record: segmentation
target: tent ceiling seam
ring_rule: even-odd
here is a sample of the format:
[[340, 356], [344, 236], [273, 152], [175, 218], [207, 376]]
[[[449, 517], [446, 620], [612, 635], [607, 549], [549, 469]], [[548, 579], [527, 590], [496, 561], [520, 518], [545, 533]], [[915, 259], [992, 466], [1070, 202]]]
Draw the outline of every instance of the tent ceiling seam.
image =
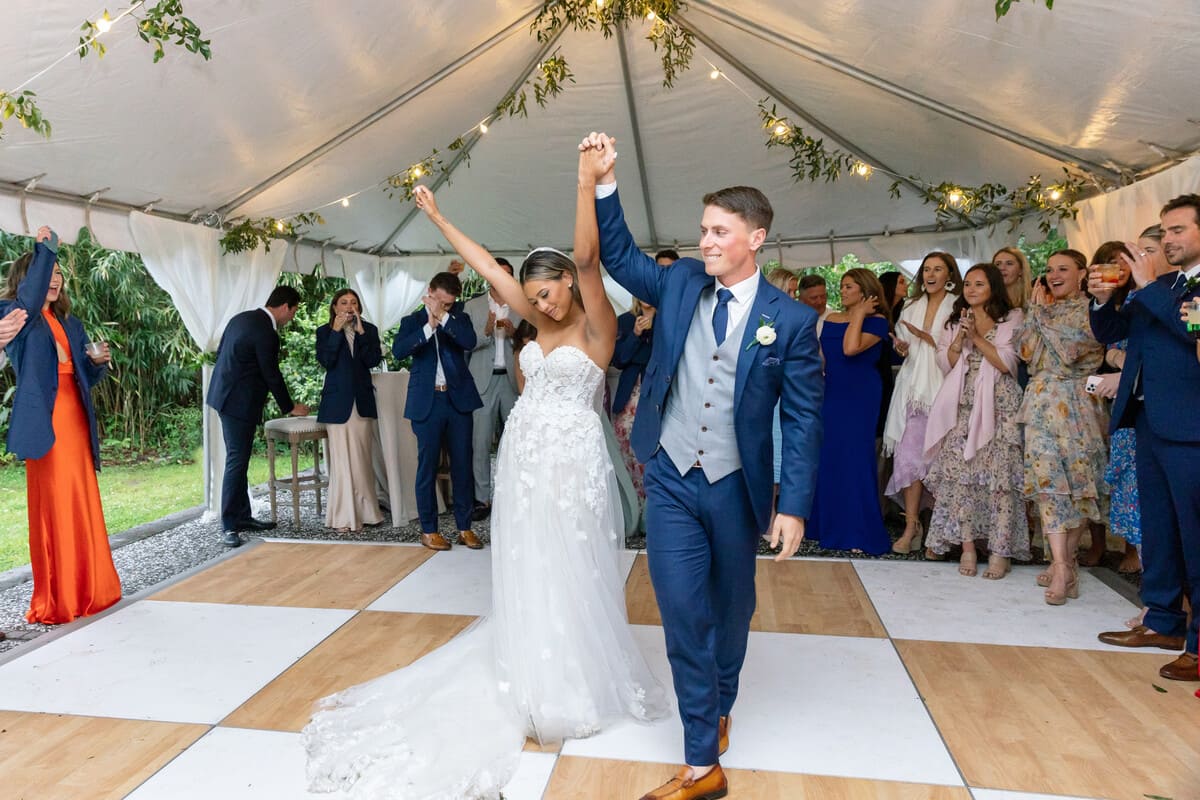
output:
[[[759, 88], [778, 101], [792, 113], [814, 128], [821, 131], [841, 147], [868, 162], [872, 162], [881, 169], [896, 176], [898, 181], [923, 199], [925, 195], [924, 188], [853, 142], [834, 129], [813, 116], [754, 70], [742, 62], [689, 20], [677, 15], [677, 23], [718, 56], [748, 78]], [[970, 218], [958, 211], [953, 209], [956, 216], [966, 225], [973, 228], [977, 226]]]
[[1078, 168], [1105, 176], [1121, 184], [1124, 172], [1130, 170], [1113, 159], [1108, 159], [1119, 165], [1116, 169], [1094, 162], [1028, 135], [1010, 129], [896, 84], [777, 32], [764, 30], [762, 26], [705, 0], [691, 0], [690, 4], [713, 18], [763, 41], [777, 46], [814, 63], [913, 104], [920, 106], [1026, 149]]
[[[561, 28], [546, 41], [519, 74], [502, 99], [515, 92], [522, 86], [539, 63], [541, 63], [563, 35], [565, 28]], [[466, 159], [472, 149], [484, 135], [477, 128], [445, 170], [441, 171], [430, 187], [435, 192], [449, 180], [451, 175]], [[386, 239], [372, 250], [376, 253], [381, 253], [393, 244], [420, 211], [415, 206], [407, 212], [398, 225]]]
[[626, 29], [620, 29], [616, 37], [628, 110], [632, 132], [633, 142], [643, 196], [643, 202], [651, 241], [656, 249], [659, 243], [652, 205], [648, 173], [644, 157], [643, 145], [632, 83], [625, 39]]
[[524, 28], [529, 19], [537, 13], [536, 7], [527, 12], [477, 46], [472, 48], [373, 112], [261, 182], [220, 206], [214, 212], [222, 218], [333, 150], [451, 76]]

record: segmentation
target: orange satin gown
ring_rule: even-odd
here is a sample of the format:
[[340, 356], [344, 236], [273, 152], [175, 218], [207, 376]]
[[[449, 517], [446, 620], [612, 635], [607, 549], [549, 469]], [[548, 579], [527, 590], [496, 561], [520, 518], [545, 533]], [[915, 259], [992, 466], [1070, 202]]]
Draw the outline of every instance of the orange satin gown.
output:
[[55, 339], [69, 358], [58, 364], [58, 388], [51, 417], [56, 441], [45, 457], [26, 460], [30, 555], [34, 586], [27, 621], [57, 625], [98, 612], [115, 604], [121, 598], [121, 585], [113, 563], [91, 449], [89, 423], [75, 378], [66, 331], [48, 308], [42, 312]]

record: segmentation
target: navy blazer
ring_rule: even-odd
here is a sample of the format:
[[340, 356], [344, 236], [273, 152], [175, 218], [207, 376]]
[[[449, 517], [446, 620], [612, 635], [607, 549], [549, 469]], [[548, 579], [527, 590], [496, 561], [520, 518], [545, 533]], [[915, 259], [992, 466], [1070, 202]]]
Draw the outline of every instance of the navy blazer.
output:
[[333, 331], [331, 324], [321, 325], [316, 332], [316, 358], [326, 372], [317, 417], [319, 422], [337, 424], [349, 421], [352, 408], [357, 407], [358, 415], [368, 418], [377, 418], [375, 391], [370, 371], [383, 360], [378, 328], [367, 321], [362, 321], [364, 333], [354, 335], [354, 351], [352, 355], [344, 331]]
[[1187, 292], [1180, 273], [1174, 272], [1160, 277], [1134, 293], [1121, 308], [1115, 308], [1111, 301], [1090, 311], [1091, 328], [1098, 341], [1107, 345], [1128, 338], [1126, 356], [1111, 416], [1111, 430], [1134, 426], [1136, 420], [1131, 405], [1137, 379], [1140, 373], [1147, 419], [1154, 433], [1167, 441], [1200, 442], [1200, 416], [1193, 413], [1189, 402], [1200, 395], [1200, 365], [1196, 357], [1195, 341], [1180, 318], [1181, 302], [1196, 296], [1196, 291]]
[[638, 379], [644, 375], [652, 353], [653, 337], [653, 327], [639, 335], [634, 334], [634, 327], [637, 317], [631, 311], [618, 316], [617, 337], [611, 365], [621, 370], [617, 385], [612, 400], [612, 417], [619, 415], [628, 403]]
[[232, 318], [222, 335], [218, 348], [216, 362], [207, 397], [207, 404], [222, 414], [244, 421], [256, 424], [261, 421], [266, 402], [268, 390], [273, 394], [283, 415], [290, 414], [294, 405], [279, 368], [280, 338], [266, 310], [257, 308], [239, 313]]
[[[39, 459], [50, 451], [55, 441], [52, 418], [58, 387], [58, 354], [53, 334], [42, 313], [57, 257], [54, 249], [43, 242], [35, 244], [33, 260], [26, 275], [18, 287], [17, 298], [0, 301], [0, 317], [17, 307], [24, 308], [28, 315], [27, 322], [7, 347], [8, 356], [16, 376], [16, 386], [7, 441], [7, 451], [22, 459]], [[108, 373], [107, 365], [96, 366], [86, 354], [87, 336], [79, 319], [70, 315], [59, 319], [68, 337], [76, 384], [87, 416], [94, 467], [98, 471], [101, 467], [96, 417], [91, 396], [91, 388]]]
[[[811, 510], [823, 429], [820, 415], [824, 386], [816, 334], [817, 313], [760, 278], [756, 296], [748, 318], [738, 360], [734, 396], [735, 428], [743, 475], [760, 530], [766, 530], [770, 518], [774, 480], [771, 420], [776, 404], [780, 402], [783, 439], [782, 467], [777, 511], [807, 519]], [[666, 270], [638, 248], [624, 221], [618, 193], [596, 201], [602, 262], [612, 277], [632, 294], [658, 308], [653, 329], [653, 350], [643, 382], [631, 443], [639, 460], [646, 462], [658, 449], [664, 408], [701, 292], [715, 283], [700, 260], [685, 257]], [[755, 337], [759, 326], [770, 322], [778, 338], [770, 345], [759, 345]]]
[[424, 329], [428, 321], [428, 313], [422, 308], [404, 318], [395, 337], [392, 352], [396, 359], [413, 358], [404, 417], [419, 422], [428, 417], [433, 404], [438, 352], [440, 348], [448, 398], [455, 409], [461, 413], [469, 413], [483, 406], [482, 401], [468, 367], [467, 356], [475, 347], [477, 338], [469, 316], [464, 312], [462, 303], [455, 303], [443, 323], [436, 328], [433, 337], [427, 338]]

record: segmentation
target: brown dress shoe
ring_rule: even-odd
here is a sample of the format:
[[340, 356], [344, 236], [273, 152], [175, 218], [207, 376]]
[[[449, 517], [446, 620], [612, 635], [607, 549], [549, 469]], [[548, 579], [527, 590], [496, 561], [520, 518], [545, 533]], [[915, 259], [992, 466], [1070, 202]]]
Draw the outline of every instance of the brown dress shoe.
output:
[[1140, 625], [1129, 630], [1099, 633], [1098, 637], [1099, 641], [1112, 645], [1126, 647], [1156, 647], [1169, 650], [1182, 650], [1185, 645], [1184, 636], [1167, 636], [1153, 632], [1144, 625]]
[[420, 540], [422, 545], [430, 549], [437, 551], [445, 551], [451, 549], [451, 544], [439, 533], [423, 533]]
[[1200, 681], [1200, 675], [1197, 654], [1183, 652], [1177, 659], [1159, 669], [1159, 675], [1170, 680], [1183, 681]]
[[719, 717], [718, 735], [719, 734], [718, 755], [724, 755], [729, 746], [729, 734], [731, 726], [731, 717], [728, 715]]
[[474, 550], [482, 549], [484, 545], [472, 530], [463, 530], [458, 532], [458, 543]]
[[640, 800], [714, 800], [725, 797], [728, 792], [728, 784], [719, 763], [697, 781], [691, 778], [691, 768], [687, 766], [681, 768], [676, 776], [663, 785], [643, 796]]

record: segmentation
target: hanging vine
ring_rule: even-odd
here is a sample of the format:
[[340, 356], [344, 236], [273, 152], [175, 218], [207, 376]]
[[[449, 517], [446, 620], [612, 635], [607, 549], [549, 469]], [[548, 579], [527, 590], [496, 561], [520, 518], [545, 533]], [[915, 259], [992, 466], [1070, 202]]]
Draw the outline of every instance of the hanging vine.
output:
[[271, 241], [282, 237], [295, 238], [303, 235], [308, 227], [324, 223], [324, 219], [318, 214], [313, 212], [306, 212], [283, 219], [268, 217], [242, 220], [228, 229], [220, 239], [221, 250], [226, 254], [243, 252], [257, 248], [261, 244], [269, 252]]
[[[1008, 14], [1015, 2], [1020, 2], [1020, 0], [996, 0], [995, 5], [996, 20], [998, 21], [1003, 17]], [[1054, 0], [1042, 0], [1048, 10], [1053, 10]]]

